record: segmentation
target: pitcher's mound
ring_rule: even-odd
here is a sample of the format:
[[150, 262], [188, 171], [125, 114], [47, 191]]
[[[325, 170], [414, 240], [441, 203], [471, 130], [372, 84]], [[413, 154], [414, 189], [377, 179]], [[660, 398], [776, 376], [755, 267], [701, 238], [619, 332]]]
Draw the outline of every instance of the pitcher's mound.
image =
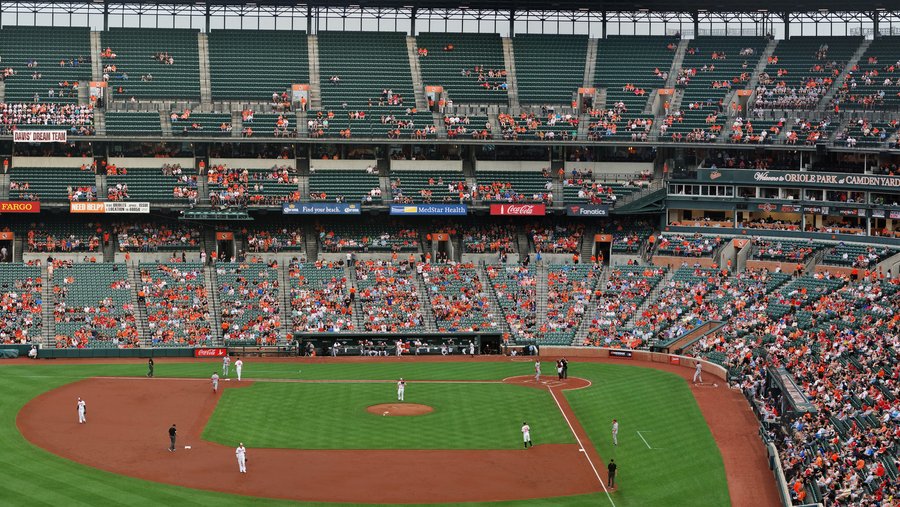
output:
[[427, 414], [433, 412], [433, 408], [426, 405], [411, 403], [388, 403], [373, 405], [366, 408], [368, 412], [376, 415], [389, 416], [415, 416]]

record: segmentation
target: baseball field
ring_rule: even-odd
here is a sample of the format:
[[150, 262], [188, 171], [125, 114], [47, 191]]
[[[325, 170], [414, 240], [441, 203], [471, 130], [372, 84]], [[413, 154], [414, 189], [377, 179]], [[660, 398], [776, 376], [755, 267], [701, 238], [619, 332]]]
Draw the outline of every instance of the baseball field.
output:
[[[221, 366], [217, 360], [157, 362], [155, 379], [145, 378], [146, 366], [138, 362], [87, 363], [20, 360], [0, 366], [0, 465], [2, 472], [1, 505], [293, 505], [389, 503], [550, 506], [717, 506], [749, 504], [732, 496], [720, 449], [698, 404], [696, 389], [676, 373], [614, 363], [571, 363], [568, 380], [558, 382], [555, 375], [534, 383], [530, 360], [425, 361], [403, 360], [332, 362], [246, 361], [243, 382], [223, 379], [219, 393], [212, 393], [209, 376]], [[366, 410], [378, 404], [396, 405], [396, 379], [407, 379], [405, 403], [429, 407], [430, 413], [403, 417]], [[233, 449], [241, 441], [248, 449], [248, 475], [239, 475]], [[171, 423], [179, 423], [178, 451], [169, 454], [166, 430]], [[87, 425], [77, 425], [75, 402], [80, 395], [88, 404]], [[615, 488], [606, 488], [606, 466], [611, 458], [619, 465]], [[534, 448], [523, 449], [520, 428], [524, 420], [531, 426]], [[612, 445], [611, 420], [619, 420], [619, 445]], [[725, 388], [710, 386], [703, 396]], [[554, 363], [545, 359], [545, 373]]]

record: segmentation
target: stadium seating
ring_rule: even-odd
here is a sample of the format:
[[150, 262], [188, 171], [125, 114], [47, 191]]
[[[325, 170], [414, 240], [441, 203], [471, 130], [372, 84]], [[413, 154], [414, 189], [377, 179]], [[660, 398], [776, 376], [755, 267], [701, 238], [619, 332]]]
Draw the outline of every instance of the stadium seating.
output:
[[594, 267], [589, 264], [550, 265], [548, 269], [546, 323], [541, 326], [538, 342], [542, 344], [555, 345], [570, 345], [581, 322], [585, 315], [590, 298], [597, 280], [597, 273]]
[[532, 240], [536, 251], [546, 253], [576, 253], [580, 251], [582, 237], [584, 232], [584, 225], [580, 223], [568, 225], [549, 225], [535, 224], [529, 228], [530, 239]]
[[328, 226], [321, 226], [317, 228], [320, 247], [323, 251], [334, 252], [349, 251], [398, 252], [416, 252], [419, 248], [419, 234], [416, 229], [406, 228], [394, 222], [382, 223], [335, 223]]
[[484, 202], [550, 202], [549, 196], [550, 191], [545, 187], [550, 180], [549, 176], [544, 176], [541, 172], [529, 171], [516, 172], [510, 171], [477, 171], [476, 176], [478, 187], [478, 192]]
[[199, 249], [201, 242], [199, 230], [182, 223], [169, 224], [157, 222], [138, 222], [132, 221], [113, 225], [113, 229], [117, 237], [119, 251], [147, 252], [154, 251], [195, 251]]
[[[402, 108], [398, 105], [395, 109], [403, 109], [415, 106], [414, 95], [405, 34], [397, 32], [336, 32], [322, 31], [318, 35], [320, 78], [322, 93], [322, 104], [328, 110], [339, 110], [345, 102], [351, 110], [378, 106], [380, 100], [385, 99], [383, 92], [389, 90], [403, 99]], [[332, 82], [331, 77], [339, 77], [339, 83]]]
[[78, 84], [87, 84], [91, 79], [90, 29], [86, 27], [44, 26], [5, 26], [0, 33], [0, 67], [14, 69], [16, 74], [5, 79], [6, 85], [4, 99], [8, 103], [19, 102], [28, 103], [37, 102], [78, 103]]
[[769, 84], [760, 83], [755, 104], [757, 108], [798, 109], [806, 110], [813, 109], [829, 89], [862, 40], [858, 37], [817, 37], [795, 37], [779, 42], [772, 57], [778, 59], [767, 62], [766, 73], [773, 82]]
[[255, 207], [280, 206], [285, 202], [296, 202], [300, 200], [299, 189], [296, 173], [289, 171], [286, 167], [267, 169], [252, 169], [230, 168], [222, 166], [208, 168], [207, 178], [211, 201], [212, 205], [235, 205]]
[[612, 267], [605, 287], [596, 287], [593, 298], [583, 318], [591, 319], [588, 325], [588, 332], [581, 345], [608, 346], [623, 346], [637, 349], [642, 343], [625, 329], [625, 325], [633, 318], [643, 303], [664, 277], [666, 269], [657, 267], [624, 265]]
[[896, 250], [884, 247], [867, 246], [855, 244], [849, 244], [841, 243], [831, 247], [826, 247], [822, 263], [824, 264], [862, 268], [872, 268], [883, 260], [897, 253]]
[[[310, 201], [337, 202], [341, 197], [344, 202], [355, 204], [365, 204], [369, 202], [380, 204], [381, 198], [372, 196], [372, 191], [377, 189], [377, 195], [380, 195], [380, 181], [377, 174], [356, 170], [323, 170], [310, 174], [309, 181]], [[371, 201], [367, 198], [371, 197]]]
[[[445, 95], [458, 104], [505, 104], [507, 100], [505, 65], [501, 38], [498, 34], [478, 33], [420, 33], [417, 37], [417, 45], [420, 50], [427, 49], [427, 56], [420, 56], [419, 61], [424, 85], [443, 86]], [[490, 71], [502, 74], [494, 77], [487, 76]]]
[[[198, 100], [200, 96], [198, 29], [130, 28], [112, 28], [101, 33], [101, 46], [115, 54], [115, 58], [102, 58], [103, 65], [116, 65], [116, 72], [109, 72], [110, 78], [109, 85], [114, 94], [114, 98], [122, 99], [131, 97], [153, 99]], [[172, 58], [171, 64], [160, 61], [167, 55]], [[128, 74], [128, 79], [120, 79], [123, 73]], [[116, 92], [120, 85], [123, 89], [121, 93]], [[150, 75], [150, 80], [140, 78]]]
[[353, 310], [350, 286], [343, 268], [329, 263], [319, 261], [302, 265], [298, 262], [290, 262], [288, 273], [290, 286], [291, 324], [294, 332], [330, 332], [351, 331], [355, 329], [353, 321]]
[[17, 189], [10, 188], [10, 193], [22, 196], [26, 194], [32, 196], [34, 200], [51, 202], [56, 201], [97, 201], [96, 181], [93, 174], [90, 170], [74, 168], [24, 167], [14, 167], [10, 173], [10, 183]]
[[712, 257], [718, 248], [722, 243], [722, 239], [719, 237], [712, 238], [698, 235], [691, 237], [684, 235], [666, 235], [661, 237], [657, 246], [657, 254], [662, 255], [693, 257]]
[[848, 77], [835, 96], [833, 102], [842, 109], [891, 110], [900, 106], [900, 96], [896, 92], [896, 65], [900, 58], [900, 37], [883, 36], [874, 38], [860, 59], [852, 75]]
[[[472, 190], [468, 187], [465, 176], [460, 172], [408, 171], [396, 171], [391, 174], [391, 200], [395, 203], [471, 203]], [[454, 187], [451, 192], [450, 186]]]
[[517, 232], [515, 226], [508, 224], [474, 224], [461, 229], [463, 249], [468, 253], [492, 253], [503, 252], [508, 253], [515, 250], [514, 246], [516, 242]]
[[155, 264], [141, 263], [139, 267], [141, 284], [139, 295], [139, 302], [146, 305], [148, 325], [152, 347], [176, 347], [214, 345], [214, 336], [211, 327], [209, 298], [204, 282], [203, 266], [198, 263], [161, 263]]
[[31, 266], [19, 263], [5, 264], [0, 264], [0, 344], [36, 342], [40, 340], [43, 327], [43, 280], [40, 266]]
[[486, 272], [489, 280], [495, 291], [500, 308], [503, 312], [512, 335], [511, 339], [517, 342], [533, 342], [538, 337], [537, 330], [537, 280], [534, 272], [527, 266], [507, 264], [486, 265]]
[[195, 169], [191, 168], [182, 169], [178, 167], [179, 174], [174, 174], [171, 169], [141, 168], [125, 169], [124, 173], [119, 169], [115, 175], [111, 174], [107, 175], [107, 188], [114, 188], [118, 185], [127, 185], [129, 200], [182, 204], [197, 203], [197, 173]]
[[361, 110], [350, 110], [344, 109], [328, 111], [309, 111], [310, 117], [316, 116], [307, 121], [309, 137], [341, 138], [364, 137], [400, 139], [400, 138], [431, 139], [436, 137], [437, 131], [430, 112], [419, 112], [415, 110], [415, 102], [411, 102], [402, 106], [387, 107], [374, 105]]
[[209, 59], [212, 100], [269, 100], [274, 92], [281, 93], [290, 89], [292, 84], [308, 84], [309, 80], [307, 37], [305, 32], [265, 30], [212, 30], [209, 34]]
[[498, 328], [487, 290], [492, 290], [484, 284], [475, 266], [471, 263], [429, 264], [421, 265], [422, 275], [431, 303], [438, 332], [473, 332], [493, 330]]
[[753, 249], [750, 254], [755, 258], [762, 260], [770, 260], [790, 262], [805, 262], [820, 247], [807, 241], [791, 240], [774, 240], [758, 238], [753, 240]]
[[26, 231], [22, 234], [26, 236], [25, 249], [30, 252], [98, 252], [100, 247], [103, 234], [103, 227], [99, 224], [86, 223], [75, 221], [65, 222], [48, 221], [19, 225]]
[[363, 326], [364, 331], [392, 333], [422, 331], [424, 327], [424, 319], [418, 292], [413, 264], [405, 261], [396, 264], [379, 261], [360, 261], [355, 264], [356, 284], [362, 310]]
[[300, 251], [304, 250], [304, 234], [302, 229], [298, 224], [287, 222], [267, 221], [267, 225], [256, 225], [243, 228], [241, 232], [247, 236], [247, 250], [252, 253], [265, 252]]
[[572, 102], [579, 88], [583, 86], [588, 37], [581, 35], [554, 35], [518, 34], [512, 39], [516, 66], [516, 74], [520, 104], [560, 104], [567, 105]]
[[233, 128], [232, 123], [232, 118], [230, 114], [212, 113], [201, 113], [191, 112], [188, 118], [182, 119], [180, 114], [171, 113], [171, 126], [173, 135], [181, 135], [185, 136], [194, 135], [231, 137]]
[[[689, 82], [676, 85], [684, 90], [680, 111], [669, 111], [671, 117], [667, 119], [667, 140], [698, 142], [708, 142], [722, 135], [726, 111], [721, 103], [730, 90], [744, 87], [751, 77], [758, 57], [766, 46], [766, 39], [759, 37], [732, 37], [715, 36], [697, 38], [690, 42], [681, 68]], [[752, 55], [741, 55], [748, 50], [752, 50]]]
[[161, 136], [162, 133], [159, 114], [155, 113], [133, 112], [134, 113], [107, 112], [105, 117], [107, 135], [114, 136]]
[[222, 338], [226, 346], [239, 346], [276, 345], [281, 335], [280, 276], [278, 269], [260, 262], [252, 263], [231, 263], [217, 263], [216, 268], [216, 277], [221, 319]]
[[[675, 55], [675, 46], [679, 42], [670, 37], [660, 36], [610, 36], [598, 42], [598, 46], [594, 80], [595, 87], [607, 89], [606, 104], [595, 104], [595, 109], [613, 109], [615, 104], [620, 103], [624, 104], [623, 120], [643, 117], [642, 112], [652, 91], [656, 89], [665, 87], [666, 81], [656, 74], [653, 70], [668, 73]], [[634, 89], [625, 89], [626, 85], [632, 85]], [[643, 89], [646, 94], [634, 93]]]
[[58, 262], [54, 264], [52, 283], [55, 326], [54, 330], [55, 342], [58, 348], [72, 347], [83, 348], [133, 348], [141, 345], [137, 329], [132, 289], [127, 268], [124, 264], [103, 263], [70, 263]]
[[858, 118], [852, 118], [844, 129], [836, 135], [834, 141], [835, 145], [841, 145], [850, 147], [873, 148], [884, 146], [888, 138], [894, 135], [898, 130], [897, 126], [887, 121], [871, 121], [862, 117]]

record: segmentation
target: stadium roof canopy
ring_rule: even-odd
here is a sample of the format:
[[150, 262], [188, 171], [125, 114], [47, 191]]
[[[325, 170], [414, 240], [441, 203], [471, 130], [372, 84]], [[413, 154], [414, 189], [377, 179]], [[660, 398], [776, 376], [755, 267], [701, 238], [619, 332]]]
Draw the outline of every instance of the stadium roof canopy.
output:
[[[327, 7], [373, 7], [394, 8], [447, 9], [461, 8], [491, 10], [544, 11], [609, 11], [632, 12], [646, 10], [660, 12], [693, 12], [698, 11], [721, 12], [816, 12], [869, 12], [879, 10], [898, 10], [896, 0], [856, 0], [851, 2], [834, 0], [757, 0], [750, 1], [724, 0], [692, 0], [688, 1], [668, 0], [506, 0], [266, 0], [255, 2], [236, 0], [210, 0], [206, 2], [194, 0], [156, 0], [114, 1], [109, 4], [171, 5], [176, 4], [245, 5], [252, 6], [276, 5], [280, 6], [307, 5]], [[71, 3], [71, 0], [51, 0], [50, 3]]]

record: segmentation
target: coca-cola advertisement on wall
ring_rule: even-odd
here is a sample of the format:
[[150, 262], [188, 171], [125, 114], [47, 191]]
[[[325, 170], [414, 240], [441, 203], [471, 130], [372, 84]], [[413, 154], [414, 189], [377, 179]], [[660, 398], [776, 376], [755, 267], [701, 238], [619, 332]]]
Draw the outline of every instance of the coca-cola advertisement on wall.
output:
[[521, 216], [542, 216], [546, 214], [546, 206], [543, 204], [491, 204], [490, 209], [490, 215]]
[[224, 357], [227, 353], [227, 348], [195, 348], [194, 351], [194, 357], [198, 358], [219, 357]]

